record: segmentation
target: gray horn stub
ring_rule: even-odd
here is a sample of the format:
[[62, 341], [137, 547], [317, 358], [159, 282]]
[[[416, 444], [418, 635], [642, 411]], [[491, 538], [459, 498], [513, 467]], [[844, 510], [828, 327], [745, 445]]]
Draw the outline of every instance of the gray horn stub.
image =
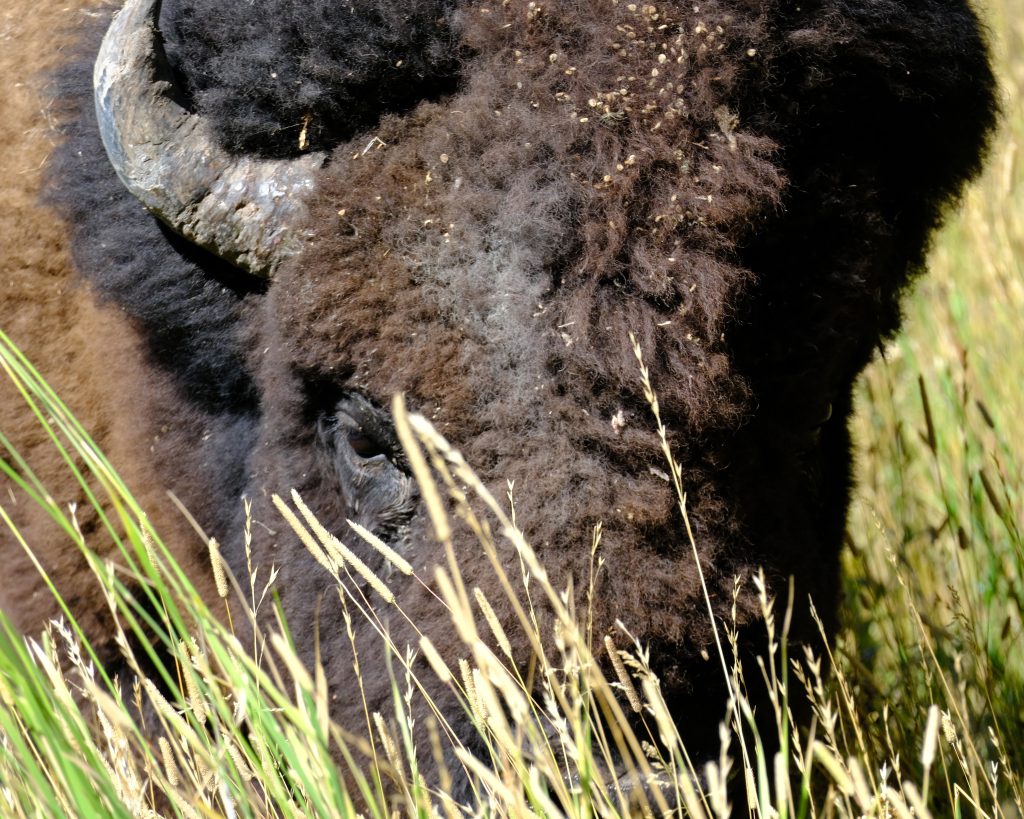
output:
[[112, 21], [102, 43], [94, 68], [93, 85], [99, 130], [112, 165], [126, 188], [152, 213], [180, 235], [256, 276], [270, 279], [281, 262], [302, 246], [297, 227], [305, 216], [305, 199], [313, 189], [315, 175], [327, 157], [321, 152], [283, 161], [231, 155], [219, 146], [206, 122], [173, 100], [173, 89], [156, 26], [160, 0], [128, 0]]

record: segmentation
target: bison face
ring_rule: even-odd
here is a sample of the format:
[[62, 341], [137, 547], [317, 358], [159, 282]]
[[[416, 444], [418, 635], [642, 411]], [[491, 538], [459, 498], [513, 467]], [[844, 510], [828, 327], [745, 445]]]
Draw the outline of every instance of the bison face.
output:
[[[237, 494], [255, 500], [258, 560], [282, 566], [279, 587], [292, 628], [312, 649], [318, 632], [343, 712], [349, 702], [351, 660], [337, 605], [319, 601], [330, 580], [278, 522], [267, 498], [294, 488], [343, 539], [353, 519], [388, 540], [428, 579], [444, 554], [433, 541], [386, 409], [398, 392], [459, 448], [497, 496], [511, 481], [519, 520], [558, 585], [588, 588], [591, 529], [602, 522], [604, 567], [596, 577], [595, 634], [605, 634], [619, 618], [647, 645], [695, 750], [715, 741], [720, 701], [718, 671], [701, 658], [712, 637], [697, 573], [629, 336], [642, 348], [682, 477], [695, 539], [717, 615], [729, 614], [735, 580], [764, 565], [776, 591], [793, 575], [798, 595], [795, 638], [809, 637], [806, 595], [832, 613], [848, 486], [847, 418], [853, 379], [898, 320], [898, 293], [918, 267], [942, 205], [975, 170], [992, 117], [992, 80], [975, 19], [960, 0], [780, 3], [468, 2], [363, 2], [314, 13], [271, 0], [223, 8], [189, 1], [161, 15], [172, 68], [160, 50], [153, 0], [130, 0], [107, 35], [94, 75], [99, 129], [121, 182], [167, 227], [159, 228], [109, 185], [86, 207], [67, 193], [96, 171], [97, 143], [82, 125], [64, 150], [63, 202], [78, 226], [76, 249], [81, 270], [136, 318], [156, 368], [176, 385], [176, 403], [161, 409], [166, 478], [225, 540], [238, 539]], [[398, 603], [442, 646], [447, 622], [423, 586], [396, 585]], [[489, 587], [492, 572], [472, 537], [456, 540], [456, 557], [469, 583]], [[741, 591], [737, 609], [741, 627], [757, 619], [755, 595]], [[384, 673], [366, 695], [385, 703], [391, 693]], [[186, 484], [181, 461], [197, 464]], [[231, 271], [224, 259], [264, 282]]]

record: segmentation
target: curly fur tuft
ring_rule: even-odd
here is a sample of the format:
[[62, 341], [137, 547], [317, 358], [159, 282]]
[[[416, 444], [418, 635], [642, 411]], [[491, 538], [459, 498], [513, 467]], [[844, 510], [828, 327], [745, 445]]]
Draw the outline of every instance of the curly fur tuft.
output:
[[161, 9], [160, 27], [166, 41], [168, 57], [202, 114], [212, 119], [226, 146], [235, 151], [281, 156], [297, 152], [301, 143], [315, 150], [332, 146], [374, 125], [382, 113], [404, 111], [423, 99], [435, 98], [453, 90], [457, 81], [459, 48], [453, 20], [455, 0], [406, 0], [384, 4], [370, 0], [311, 0], [301, 3], [261, 0], [225, 3], [214, 0], [168, 0]]

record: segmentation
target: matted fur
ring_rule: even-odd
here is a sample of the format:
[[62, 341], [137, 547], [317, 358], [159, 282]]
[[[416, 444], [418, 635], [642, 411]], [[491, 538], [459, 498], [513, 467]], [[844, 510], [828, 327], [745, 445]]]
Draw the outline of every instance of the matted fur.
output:
[[[266, 37], [248, 27], [238, 62], [217, 70], [238, 45], [223, 32], [219, 1], [182, 1], [181, 30], [209, 32], [204, 40], [171, 56], [229, 146], [298, 153], [301, 126], [335, 148], [312, 207], [310, 246], [263, 291], [165, 233], [120, 190], [95, 134], [86, 72], [97, 31], [63, 72], [59, 98], [67, 134], [51, 173], [51, 195], [68, 222], [76, 266], [102, 302], [122, 308], [142, 344], [151, 379], [163, 384], [159, 406], [112, 410], [154, 436], [159, 468], [147, 480], [174, 488], [222, 538], [236, 572], [243, 569], [235, 494], [255, 499], [257, 560], [282, 566], [279, 584], [293, 633], [311, 637], [316, 623], [342, 721], [361, 714], [339, 611], [318, 601], [329, 580], [280, 525], [266, 498], [295, 487], [339, 533], [347, 516], [382, 525], [340, 491], [336, 452], [325, 445], [323, 422], [346, 391], [357, 390], [383, 407], [399, 391], [463, 451], [497, 495], [514, 480], [519, 520], [559, 586], [587, 587], [591, 528], [602, 521], [605, 568], [598, 579], [594, 634], [604, 635], [618, 617], [647, 645], [692, 752], [715, 748], [723, 694], [718, 668], [702, 659], [712, 633], [628, 337], [634, 333], [644, 352], [679, 462], [696, 540], [717, 614], [728, 613], [734, 580], [764, 565], [775, 593], [797, 581], [796, 641], [813, 638], [804, 602], [810, 593], [832, 628], [849, 480], [847, 422], [853, 379], [899, 321], [898, 296], [922, 265], [929, 234], [978, 165], [994, 116], [993, 81], [976, 19], [962, 0], [843, 0], [634, 4], [610, 0], [441, 4], [439, 34], [417, 42], [424, 75], [459, 83], [424, 81], [421, 102], [384, 100], [370, 112], [365, 77], [317, 85], [299, 34], [292, 36], [293, 3], [260, 2]], [[254, 82], [250, 67], [280, 63], [312, 89], [297, 108], [268, 85], [253, 120], [238, 113]], [[421, 586], [397, 587], [400, 605], [438, 645], [449, 645], [447, 615]], [[390, 535], [424, 576], [442, 557], [418, 511]], [[320, 59], [348, 66], [355, 49], [387, 48], [387, 37], [349, 43], [351, 29], [327, 15]], [[470, 583], [492, 588], [491, 572], [471, 537], [457, 541], [459, 564]], [[757, 606], [749, 584], [737, 600], [745, 651], [757, 645]], [[363, 660], [370, 709], [387, 707], [390, 680]], [[359, 94], [358, 134], [337, 123], [337, 101]], [[6, 595], [2, 603], [30, 621], [42, 610]], [[381, 66], [390, 52], [359, 55], [358, 65]], [[403, 3], [365, 5], [401, 16]], [[458, 41], [443, 60], [436, 51], [447, 36]], [[415, 638], [394, 622], [398, 642]]]

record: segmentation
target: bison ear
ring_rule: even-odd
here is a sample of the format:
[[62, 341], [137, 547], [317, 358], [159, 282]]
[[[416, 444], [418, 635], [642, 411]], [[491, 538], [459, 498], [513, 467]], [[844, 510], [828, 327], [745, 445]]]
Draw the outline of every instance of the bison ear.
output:
[[304, 200], [314, 188], [316, 172], [324, 165], [326, 154], [318, 153], [287, 160], [269, 160], [228, 154], [217, 143], [208, 124], [179, 104], [156, 27], [160, 0], [128, 0], [120, 12], [116, 14], [104, 38], [94, 68], [93, 82], [97, 119], [102, 140], [112, 164], [123, 184], [148, 210], [183, 237], [258, 277], [271, 278], [281, 262], [300, 248], [305, 210]]

